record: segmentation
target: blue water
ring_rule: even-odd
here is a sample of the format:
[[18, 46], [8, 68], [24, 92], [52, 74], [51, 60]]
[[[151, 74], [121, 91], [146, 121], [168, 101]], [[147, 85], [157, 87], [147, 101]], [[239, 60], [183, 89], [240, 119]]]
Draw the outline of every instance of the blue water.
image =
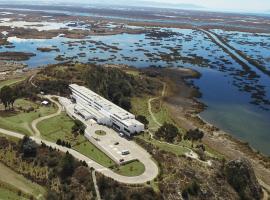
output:
[[[156, 39], [147, 37], [145, 34], [123, 34], [108, 36], [92, 36], [85, 40], [79, 40], [60, 37], [44, 40], [11, 40], [16, 47], [13, 49], [2, 48], [0, 51], [23, 51], [36, 53], [36, 56], [25, 62], [31, 67], [35, 67], [54, 63], [58, 62], [54, 59], [58, 55], [82, 62], [111, 63], [125, 64], [137, 67], [147, 67], [151, 65], [165, 67], [188, 67], [199, 71], [203, 76], [199, 79], [194, 81], [194, 84], [199, 87], [203, 95], [201, 99], [208, 107], [201, 115], [205, 119], [220, 128], [232, 134], [238, 138], [248, 142], [255, 148], [266, 154], [270, 155], [270, 106], [261, 101], [256, 105], [250, 103], [259, 100], [254, 97], [256, 91], [252, 90], [248, 92], [242, 89], [246, 86], [254, 86], [266, 95], [262, 97], [265, 101], [270, 99], [270, 77], [256, 69], [252, 69], [258, 76], [251, 79], [245, 75], [239, 75], [245, 70], [238, 64], [226, 53], [209, 39], [201, 32], [188, 29], [167, 29], [179, 34], [168, 38]], [[169, 47], [177, 47], [176, 51], [178, 55], [185, 57], [193, 58], [201, 56], [204, 60], [196, 65], [189, 61], [184, 61], [177, 58], [166, 61], [159, 54], [169, 55], [172, 51]], [[50, 52], [44, 53], [37, 51], [37, 47], [47, 47], [52, 45], [57, 46], [61, 52]], [[267, 60], [268, 52], [257, 48], [260, 55]], [[105, 45], [111, 45], [120, 49], [115, 51], [111, 48], [104, 50]], [[84, 57], [79, 57], [78, 53], [85, 53]], [[155, 54], [149, 57], [148, 53]], [[249, 40], [253, 35], [248, 35]], [[266, 42], [270, 38], [265, 37]], [[101, 42], [96, 43], [92, 41]]]

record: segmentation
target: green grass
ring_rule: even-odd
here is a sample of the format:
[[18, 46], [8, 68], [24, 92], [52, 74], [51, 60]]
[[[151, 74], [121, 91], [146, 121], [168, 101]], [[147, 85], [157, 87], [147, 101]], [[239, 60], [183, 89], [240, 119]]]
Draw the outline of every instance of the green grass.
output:
[[12, 170], [4, 165], [0, 163], [0, 175], [1, 173], [0, 180], [1, 182], [11, 186], [17, 189], [22, 191], [23, 193], [28, 194], [35, 196], [42, 196], [44, 197], [46, 193], [46, 190], [41, 186], [37, 184], [32, 182], [21, 175]]
[[19, 138], [6, 135], [0, 132], [0, 137], [4, 137], [11, 141], [16, 142], [17, 143], [20, 139]]
[[[16, 111], [15, 112], [9, 111], [4, 111], [4, 109], [3, 105], [0, 105], [0, 127], [9, 130], [14, 131], [25, 134], [26, 135], [32, 135], [33, 133], [32, 129], [31, 128], [31, 122], [36, 119], [40, 117], [48, 115], [56, 112], [56, 108], [53, 106], [45, 107], [47, 106], [42, 106], [28, 100], [22, 99], [18, 99], [17, 101], [16, 99], [14, 106]], [[29, 113], [16, 109], [20, 107], [24, 109], [29, 109], [27, 108], [32, 107], [36, 110], [28, 112]]]
[[94, 132], [96, 133], [95, 134], [102, 136], [106, 135], [106, 132], [102, 130], [98, 130]]
[[[159, 127], [152, 118], [148, 110], [148, 100], [153, 97], [147, 96], [140, 98], [134, 97], [131, 102], [132, 104], [132, 111], [130, 111], [136, 115], [142, 115], [146, 117], [149, 122], [149, 127], [148, 125], [149, 130], [156, 131]], [[155, 110], [153, 104], [152, 105], [152, 111], [155, 117], [160, 124], [164, 124], [166, 122], [170, 123], [175, 124], [170, 116], [169, 112], [163, 104], [161, 106], [158, 110]]]
[[[177, 155], [182, 155], [189, 152], [189, 151], [190, 150], [186, 149], [191, 147], [191, 143], [188, 141], [182, 140], [180, 143], [176, 144], [169, 144], [162, 142], [159, 141], [154, 139], [151, 139], [149, 135], [145, 134], [144, 134], [137, 136], [137, 137], [146, 141], [147, 142], [152, 144], [162, 150], [173, 153]], [[185, 148], [186, 146], [187, 148]]]
[[140, 162], [136, 160], [136, 161], [131, 162], [124, 165], [122, 165], [119, 167], [113, 170], [116, 172], [121, 175], [126, 176], [137, 176], [143, 174], [143, 173], [145, 170], [145, 166]]
[[13, 79], [2, 81], [0, 81], [0, 89], [5, 86], [12, 85], [13, 85], [17, 83], [21, 82], [27, 78], [24, 77], [22, 78]]
[[148, 100], [152, 97], [146, 96], [142, 98], [136, 98], [138, 97], [132, 98], [131, 102], [132, 104], [132, 108], [131, 112], [136, 115], [142, 115], [146, 117], [149, 122], [149, 129], [153, 130], [157, 130], [158, 129], [158, 125], [154, 122], [149, 112], [148, 111]]
[[93, 160], [106, 167], [114, 166], [116, 163], [107, 156], [107, 155], [97, 148], [97, 147], [87, 140], [84, 141], [84, 142], [78, 145], [71, 147], [74, 149], [88, 157]]
[[131, 69], [125, 69], [124, 71], [128, 74], [135, 76], [139, 76], [140, 74], [141, 73], [137, 70]]
[[[106, 167], [113, 167], [117, 164], [94, 145], [86, 139], [83, 135], [79, 135], [75, 136], [72, 133], [72, 128], [75, 122], [71, 118], [64, 113], [53, 118], [45, 120], [39, 123], [37, 127], [40, 131], [43, 138], [50, 141], [55, 142], [59, 139], [67, 141], [71, 143], [72, 149], [73, 149], [79, 152], [100, 164]], [[137, 161], [119, 167], [119, 171], [114, 172], [127, 176], [135, 176], [140, 174], [144, 172], [144, 167], [142, 163]]]
[[62, 113], [62, 114], [53, 118], [45, 120], [41, 122], [37, 125], [37, 127], [40, 131], [43, 138], [50, 141], [55, 142], [59, 139], [67, 141], [71, 144], [73, 149], [74, 149], [93, 160], [106, 167], [110, 166], [115, 165], [114, 161], [113, 161], [105, 154], [97, 148], [91, 143], [82, 135], [79, 135], [75, 136], [72, 132], [72, 128], [74, 124], [74, 121], [64, 113]]
[[3, 189], [0, 185], [0, 199], [3, 200], [26, 200], [29, 199], [22, 196], [19, 196], [17, 192], [4, 188]]

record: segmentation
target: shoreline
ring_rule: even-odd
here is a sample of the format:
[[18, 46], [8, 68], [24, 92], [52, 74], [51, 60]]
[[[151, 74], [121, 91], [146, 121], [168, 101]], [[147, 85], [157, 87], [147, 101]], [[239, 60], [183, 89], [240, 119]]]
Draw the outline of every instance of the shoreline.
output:
[[[217, 128], [212, 124], [208, 122], [200, 116], [200, 112], [206, 109], [205, 105], [198, 100], [199, 89], [193, 85], [188, 80], [195, 78], [199, 78], [200, 74], [196, 70], [185, 68], [166, 68], [162, 69], [158, 68], [150, 68], [151, 71], [159, 73], [158, 79], [165, 81], [168, 87], [165, 97], [163, 99], [165, 105], [168, 109], [168, 113], [176, 124], [185, 129], [199, 128], [205, 132], [203, 143], [226, 158], [231, 159], [235, 159], [241, 157], [246, 158], [251, 161], [257, 176], [264, 184], [270, 186], [270, 160], [267, 156], [257, 152], [245, 142], [236, 138], [231, 134]], [[34, 72], [38, 69], [30, 69], [28, 73]], [[149, 70], [149, 69], [136, 69], [140, 71]], [[24, 76], [27, 76], [26, 71]]]
[[[186, 75], [179, 73], [179, 77], [177, 77], [177, 72], [182, 71], [169, 68], [166, 69], [157, 69], [161, 72], [167, 75], [168, 78], [160, 77], [162, 81], [165, 81], [168, 86], [168, 91], [163, 99], [164, 104], [168, 110], [170, 116], [177, 125], [185, 130], [194, 129], [198, 128], [205, 132], [203, 140], [202, 140], [204, 144], [221, 155], [230, 160], [237, 159], [241, 157], [250, 160], [255, 170], [256, 175], [262, 182], [270, 187], [270, 157], [261, 153], [252, 147], [248, 143], [237, 138], [231, 134], [214, 126], [214, 125], [208, 122], [199, 115], [208, 106], [204, 104], [193, 94], [199, 93], [198, 88], [193, 86], [188, 80], [193, 79], [191, 76], [192, 72], [191, 72]], [[183, 93], [184, 89], [190, 94]], [[194, 69], [188, 69], [191, 71], [196, 72]], [[172, 71], [169, 74], [168, 71]]]

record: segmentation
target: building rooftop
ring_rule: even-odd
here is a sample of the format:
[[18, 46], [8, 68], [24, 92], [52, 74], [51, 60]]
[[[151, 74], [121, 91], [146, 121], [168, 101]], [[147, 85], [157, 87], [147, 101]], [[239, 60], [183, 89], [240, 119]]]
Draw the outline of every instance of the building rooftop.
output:
[[81, 93], [95, 104], [100, 107], [101, 107], [115, 117], [121, 120], [134, 119], [135, 119], [135, 116], [118, 106], [94, 92], [87, 88], [83, 86], [80, 86], [76, 84], [71, 84], [70, 87], [71, 88]]

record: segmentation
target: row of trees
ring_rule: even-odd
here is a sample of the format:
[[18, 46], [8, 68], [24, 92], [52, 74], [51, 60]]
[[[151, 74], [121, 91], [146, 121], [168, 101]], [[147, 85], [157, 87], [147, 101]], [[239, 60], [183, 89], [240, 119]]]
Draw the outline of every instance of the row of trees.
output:
[[71, 148], [71, 144], [68, 142], [64, 141], [60, 139], [59, 138], [56, 142], [57, 145], [66, 146], [64, 147]]

